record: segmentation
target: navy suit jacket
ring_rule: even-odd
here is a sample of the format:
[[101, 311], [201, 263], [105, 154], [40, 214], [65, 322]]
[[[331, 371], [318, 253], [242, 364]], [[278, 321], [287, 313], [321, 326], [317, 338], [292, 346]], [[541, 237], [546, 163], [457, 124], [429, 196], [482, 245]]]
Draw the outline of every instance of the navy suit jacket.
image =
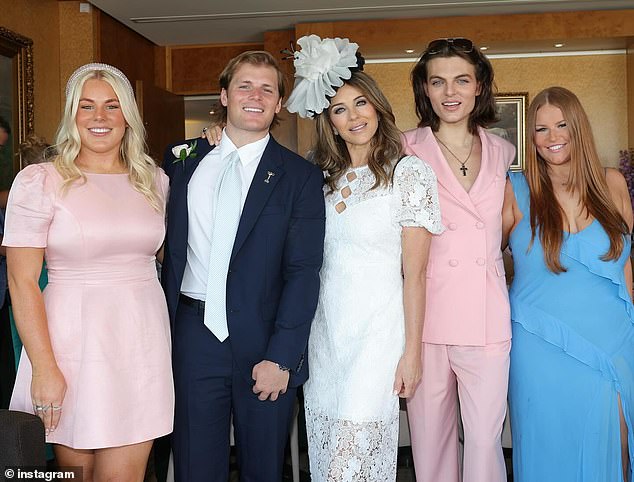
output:
[[[319, 295], [319, 271], [322, 265], [325, 222], [325, 212], [323, 192], [323, 175], [317, 167], [279, 144], [271, 137], [265, 149], [247, 194], [233, 248], [227, 278], [227, 321], [232, 350], [241, 373], [250, 381], [253, 366], [263, 360], [269, 360], [291, 369], [289, 387], [300, 385], [309, 377], [306, 359], [307, 342]], [[198, 164], [212, 148], [205, 139], [198, 139], [195, 158], [176, 162], [170, 146], [166, 149], [163, 166], [170, 179], [170, 196], [167, 209], [168, 222], [162, 276], [171, 322], [176, 323], [176, 312], [187, 255], [188, 215], [187, 186]], [[191, 144], [194, 140], [183, 141]]]

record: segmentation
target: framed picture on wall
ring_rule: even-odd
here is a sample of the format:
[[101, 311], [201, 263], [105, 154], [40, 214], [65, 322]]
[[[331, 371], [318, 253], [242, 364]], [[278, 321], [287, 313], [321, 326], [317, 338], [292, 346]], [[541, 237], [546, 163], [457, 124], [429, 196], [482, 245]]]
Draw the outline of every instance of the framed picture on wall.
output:
[[33, 59], [32, 40], [8, 29], [0, 27], [0, 115], [9, 126], [11, 131], [11, 135], [5, 145], [0, 148], [0, 189], [8, 189], [15, 174], [20, 168], [20, 161], [14, 154], [20, 143], [24, 141], [27, 135], [33, 132], [34, 124], [33, 86]]
[[510, 169], [519, 171], [524, 169], [525, 145], [525, 124], [526, 108], [528, 100], [528, 93], [500, 93], [495, 96], [498, 116], [500, 120], [489, 127], [489, 131], [511, 142], [516, 148], [516, 157], [511, 165]]

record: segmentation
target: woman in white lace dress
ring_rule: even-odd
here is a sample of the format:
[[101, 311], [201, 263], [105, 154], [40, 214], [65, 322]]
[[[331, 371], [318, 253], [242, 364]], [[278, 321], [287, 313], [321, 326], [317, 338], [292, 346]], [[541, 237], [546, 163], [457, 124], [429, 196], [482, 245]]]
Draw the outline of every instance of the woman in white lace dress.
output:
[[[356, 45], [340, 39], [322, 39], [312, 36], [298, 41], [303, 51], [295, 53], [298, 82], [287, 104], [288, 109], [305, 117], [316, 117], [317, 141], [313, 152], [314, 160], [325, 172], [326, 228], [324, 262], [321, 272], [321, 294], [309, 341], [309, 379], [304, 388], [311, 477], [312, 481], [388, 481], [396, 479], [399, 397], [411, 397], [421, 376], [420, 343], [425, 307], [425, 272], [431, 236], [442, 232], [435, 175], [427, 164], [415, 156], [401, 157], [401, 143], [390, 105], [372, 78], [357, 70]], [[305, 79], [303, 67], [321, 70], [322, 79], [330, 83], [333, 94], [316, 100], [315, 75]], [[319, 50], [339, 51], [340, 57], [331, 62], [324, 61]], [[338, 85], [332, 85], [334, 71], [343, 72]]]

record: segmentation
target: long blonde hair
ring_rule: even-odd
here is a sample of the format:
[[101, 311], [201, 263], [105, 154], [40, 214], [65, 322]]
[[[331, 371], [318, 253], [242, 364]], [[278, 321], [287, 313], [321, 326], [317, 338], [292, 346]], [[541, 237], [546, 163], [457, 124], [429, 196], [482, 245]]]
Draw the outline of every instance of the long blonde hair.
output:
[[531, 245], [538, 230], [547, 266], [554, 273], [566, 272], [566, 268], [561, 263], [560, 254], [563, 237], [565, 215], [556, 197], [548, 171], [548, 163], [538, 154], [534, 141], [537, 111], [543, 106], [549, 104], [560, 109], [566, 122], [570, 137], [570, 146], [571, 150], [569, 184], [571, 190], [578, 194], [583, 208], [601, 224], [610, 240], [610, 248], [600, 259], [605, 261], [618, 259], [624, 247], [624, 236], [629, 230], [627, 224], [611, 198], [604, 171], [598, 157], [589, 120], [578, 98], [570, 91], [561, 87], [550, 87], [540, 92], [533, 100], [528, 108], [527, 123], [528, 129], [526, 155], [526, 176], [530, 191], [530, 221], [532, 233]]
[[130, 181], [134, 189], [144, 195], [152, 207], [158, 211], [163, 209], [162, 195], [157, 187], [155, 180], [158, 169], [153, 159], [148, 155], [145, 141], [146, 133], [136, 102], [130, 90], [123, 79], [106, 70], [90, 69], [80, 75], [71, 77], [67, 90], [68, 94], [66, 100], [63, 116], [56, 135], [55, 146], [58, 154], [53, 162], [57, 170], [64, 180], [61, 190], [66, 191], [77, 181], [85, 182], [86, 178], [75, 162], [81, 149], [81, 141], [75, 121], [84, 84], [88, 80], [93, 79], [106, 81], [112, 87], [119, 101], [123, 115], [127, 125], [120, 147], [120, 157], [129, 172]]

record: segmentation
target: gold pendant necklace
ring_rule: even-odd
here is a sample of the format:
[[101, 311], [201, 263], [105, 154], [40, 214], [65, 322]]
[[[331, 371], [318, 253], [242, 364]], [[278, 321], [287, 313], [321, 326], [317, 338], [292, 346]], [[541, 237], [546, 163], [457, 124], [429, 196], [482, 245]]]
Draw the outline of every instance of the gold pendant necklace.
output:
[[434, 134], [435, 139], [461, 164], [460, 170], [462, 171], [462, 175], [466, 177], [468, 169], [466, 166], [466, 164], [471, 156], [474, 142], [474, 139], [472, 135], [470, 149], [468, 155], [462, 162], [447, 145]]

